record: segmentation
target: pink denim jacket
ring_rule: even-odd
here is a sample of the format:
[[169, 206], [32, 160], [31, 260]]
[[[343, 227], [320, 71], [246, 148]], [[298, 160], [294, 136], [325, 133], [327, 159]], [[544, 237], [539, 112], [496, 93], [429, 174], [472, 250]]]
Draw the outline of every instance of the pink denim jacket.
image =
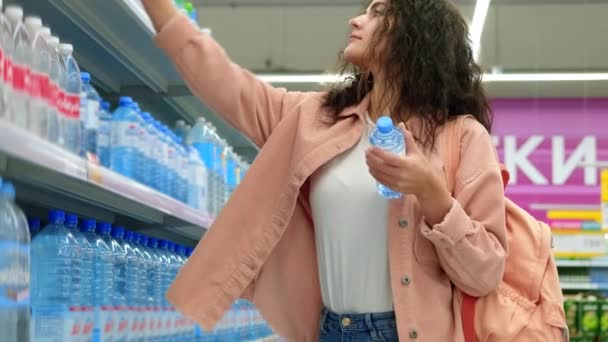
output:
[[[192, 25], [186, 16], [180, 14], [171, 19], [157, 35], [156, 42], [172, 60], [192, 91], [212, 109], [262, 149], [246, 177], [177, 277], [166, 295], [171, 303], [206, 329], [212, 328], [238, 297], [251, 299], [275, 331], [292, 341], [314, 341], [318, 339], [318, 324], [322, 308], [314, 235], [309, 200], [309, 178], [318, 168], [354, 145], [362, 135], [368, 99], [342, 112], [339, 121], [333, 125], [326, 120], [327, 111], [322, 106], [323, 93], [298, 93], [274, 88], [258, 80], [255, 75], [234, 64], [215, 41]], [[504, 192], [496, 153], [488, 132], [476, 120], [467, 120], [460, 141], [462, 153], [453, 205], [442, 223], [432, 227], [426, 225], [415, 197], [410, 195], [391, 203], [388, 224], [391, 283], [400, 340], [459, 342], [464, 341], [460, 312], [461, 299], [454, 295], [454, 285], [472, 296], [483, 296], [496, 288], [503, 276], [506, 251]], [[445, 176], [444, 163], [437, 150], [425, 152], [437, 171]], [[437, 147], [445, 136], [440, 130], [437, 136]], [[421, 125], [413, 121], [410, 126], [415, 132]]]

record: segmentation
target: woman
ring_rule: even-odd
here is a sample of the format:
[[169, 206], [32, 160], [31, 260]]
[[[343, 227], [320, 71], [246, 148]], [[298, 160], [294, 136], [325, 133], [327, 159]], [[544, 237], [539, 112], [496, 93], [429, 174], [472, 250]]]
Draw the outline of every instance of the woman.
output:
[[[323, 93], [299, 93], [273, 88], [230, 61], [215, 41], [195, 28], [186, 17], [177, 13], [170, 0], [143, 0], [145, 6], [158, 32], [157, 43], [171, 58], [193, 92], [262, 149], [247, 176], [170, 288], [168, 298], [176, 307], [207, 329], [212, 328], [238, 296], [253, 300], [273, 329], [292, 341], [392, 341], [414, 339], [425, 341], [463, 341], [459, 291], [481, 297], [495, 289], [503, 276], [506, 248], [503, 188], [496, 155], [489, 133], [491, 126], [490, 112], [467, 36], [467, 25], [457, 10], [448, 0], [373, 0], [362, 14], [349, 21], [352, 32], [344, 52], [345, 70], [354, 74], [345, 82]], [[399, 124], [406, 137], [407, 155], [393, 155], [369, 147], [367, 140], [377, 118], [389, 114]], [[462, 153], [453, 189], [448, 189], [441, 146], [446, 142], [445, 128], [466, 114], [460, 138], [446, 143], [461, 144]], [[405, 195], [401, 200], [385, 201], [376, 193], [376, 180]]]

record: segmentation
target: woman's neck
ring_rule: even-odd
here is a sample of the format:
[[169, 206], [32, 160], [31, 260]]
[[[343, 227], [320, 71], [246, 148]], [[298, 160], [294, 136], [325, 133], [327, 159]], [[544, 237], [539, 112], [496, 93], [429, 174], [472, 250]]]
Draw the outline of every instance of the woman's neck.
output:
[[388, 93], [388, 89], [384, 85], [384, 83], [380, 77], [374, 76], [374, 84], [370, 96], [369, 115], [372, 120], [375, 121], [382, 116], [392, 116], [391, 111], [393, 107], [392, 98]]

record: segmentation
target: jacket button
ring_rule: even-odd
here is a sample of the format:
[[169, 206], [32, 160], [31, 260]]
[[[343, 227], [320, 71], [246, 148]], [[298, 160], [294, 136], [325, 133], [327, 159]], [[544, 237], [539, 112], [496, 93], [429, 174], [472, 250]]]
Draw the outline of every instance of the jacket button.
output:
[[407, 286], [410, 285], [411, 281], [411, 278], [407, 275], [403, 277], [402, 277], [401, 281], [403, 285]]
[[418, 337], [418, 333], [416, 329], [411, 329], [409, 333], [409, 337], [412, 339], [417, 339]]
[[409, 223], [408, 220], [404, 219], [399, 220], [399, 223], [398, 223], [401, 228], [407, 228]]

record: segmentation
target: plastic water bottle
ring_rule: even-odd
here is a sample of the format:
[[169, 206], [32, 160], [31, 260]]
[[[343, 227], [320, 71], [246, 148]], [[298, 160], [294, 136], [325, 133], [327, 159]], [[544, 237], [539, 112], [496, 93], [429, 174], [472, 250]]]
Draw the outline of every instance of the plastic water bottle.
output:
[[[92, 342], [111, 342], [113, 338], [114, 320], [112, 307], [113, 267], [113, 259], [112, 252], [109, 246], [99, 235], [95, 233], [96, 223], [94, 219], [85, 219], [82, 224], [81, 231], [83, 235], [92, 247], [93, 254], [92, 271], [92, 294], [93, 316], [93, 323]], [[102, 234], [109, 234], [111, 230], [111, 226], [106, 223], [100, 225], [100, 230]]]
[[[9, 73], [11, 62], [11, 57], [13, 50], [12, 29], [10, 24], [4, 13], [0, 12], [0, 120], [9, 120], [8, 114], [9, 114], [8, 102], [12, 86], [12, 73]], [[4, 1], [0, 0], [0, 8], [1, 10]]]
[[207, 171], [207, 204], [206, 211], [208, 215], [214, 215], [215, 178], [213, 173], [215, 160], [215, 152], [213, 139], [208, 125], [204, 118], [199, 118], [189, 134], [188, 138], [194, 148], [198, 153]]
[[140, 260], [140, 256], [135, 251], [132, 244], [133, 242], [133, 232], [125, 231], [123, 239], [117, 239], [124, 251], [126, 256], [125, 271], [126, 278], [125, 293], [127, 305], [129, 312], [129, 341], [138, 339], [139, 317], [137, 310], [139, 301], [139, 284], [138, 284], [141, 265]]
[[93, 335], [93, 249], [86, 237], [80, 231], [78, 224], [78, 216], [69, 213], [66, 217], [66, 226], [72, 234], [80, 247], [81, 253], [80, 280], [80, 294], [79, 305], [77, 312], [78, 319], [81, 323], [81, 331], [78, 340], [83, 342], [91, 340]]
[[[377, 120], [376, 128], [371, 132], [369, 140], [371, 145], [377, 146], [383, 150], [404, 156], [405, 150], [404, 135], [395, 127], [391, 118], [387, 116], [383, 116]], [[389, 199], [397, 199], [403, 196], [401, 193], [394, 191], [382, 184], [378, 183], [377, 188], [378, 193], [383, 197]]]
[[12, 28], [13, 40], [13, 50], [10, 68], [12, 72], [12, 90], [8, 101], [9, 109], [9, 120], [19, 127], [26, 129], [29, 127], [30, 103], [29, 91], [30, 73], [30, 69], [32, 62], [32, 49], [29, 35], [23, 24], [23, 8], [16, 5], [8, 5], [5, 10], [5, 14]]
[[50, 31], [47, 27], [43, 30], [41, 17], [29, 16], [25, 18], [24, 23], [30, 38], [29, 43], [32, 49], [32, 63], [29, 87], [30, 105], [29, 130], [40, 137], [47, 138], [48, 114], [48, 108], [47, 101], [49, 89], [50, 49], [47, 40], [50, 36]]
[[136, 263], [137, 267], [135, 287], [135, 298], [133, 305], [135, 309], [137, 325], [136, 332], [134, 337], [136, 341], [143, 341], [145, 328], [147, 324], [145, 312], [145, 307], [147, 303], [146, 296], [146, 277], [148, 264], [148, 260], [146, 259], [142, 250], [141, 250], [139, 242], [141, 238], [141, 234], [133, 232], [130, 242], [134, 252], [137, 256]]
[[207, 171], [198, 153], [194, 147], [190, 146], [188, 149], [188, 160], [189, 162], [188, 169], [190, 173], [188, 178], [190, 182], [188, 189], [188, 196], [187, 201], [188, 205], [196, 209], [200, 210], [203, 215], [208, 215], [207, 204], [207, 197], [208, 175]]
[[82, 135], [83, 139], [81, 144], [82, 148], [81, 155], [85, 155], [86, 153], [95, 154], [97, 153], [97, 137], [99, 126], [100, 97], [97, 92], [91, 84], [91, 74], [82, 71], [81, 75], [82, 87], [80, 95], [80, 119]]
[[111, 144], [110, 161], [111, 169], [116, 172], [132, 179], [136, 179], [137, 147], [137, 140], [138, 120], [137, 115], [132, 106], [132, 99], [129, 97], [120, 97], [119, 106], [112, 115], [112, 128], [111, 132], [112, 136]]
[[161, 260], [157, 251], [158, 245], [158, 239], [151, 237], [148, 239], [145, 247], [147, 252], [150, 257], [150, 266], [147, 270], [146, 279], [146, 293], [149, 311], [148, 332], [147, 336], [149, 340], [154, 341], [160, 337], [160, 328], [162, 325], [162, 321], [159, 315], [160, 313], [159, 298], [162, 296], [160, 283], [161, 279]]
[[182, 138], [183, 139], [185, 138], [186, 128], [186, 124], [184, 120], [180, 120], [176, 121], [173, 131], [175, 135]]
[[110, 247], [112, 251], [114, 265], [113, 270], [113, 290], [114, 320], [115, 323], [114, 336], [114, 342], [123, 342], [127, 341], [129, 336], [130, 318], [127, 306], [126, 295], [126, 254], [120, 243], [116, 239], [122, 240], [124, 233], [124, 228], [120, 227], [113, 227], [110, 234], [104, 233], [101, 235], [103, 239]]
[[2, 334], [2, 341], [9, 341], [13, 342], [29, 340], [30, 268], [30, 237], [27, 225], [27, 221], [21, 210], [15, 205], [15, 189], [11, 183], [4, 182], [0, 188], [0, 247], [0, 294], [0, 330]]
[[111, 138], [112, 115], [110, 113], [110, 103], [104, 100], [101, 104], [101, 108], [98, 114], [98, 119], [99, 125], [97, 133], [97, 155], [99, 159], [101, 165], [110, 169]]
[[69, 341], [74, 339], [73, 333], [79, 332], [80, 328], [73, 320], [71, 310], [76, 306], [75, 301], [80, 297], [79, 281], [80, 273], [80, 248], [70, 231], [64, 226], [65, 212], [52, 209], [49, 213], [49, 223], [40, 233], [36, 235], [32, 243], [31, 283], [32, 287], [31, 293], [32, 311], [32, 340], [44, 342]]
[[62, 127], [64, 146], [70, 151], [77, 154], [80, 152], [82, 139], [81, 136], [82, 134], [80, 120], [80, 108], [82, 84], [80, 70], [77, 63], [72, 54], [74, 50], [72, 44], [60, 44], [58, 52], [65, 67], [62, 87], [65, 93], [62, 103], [64, 113]]
[[62, 146], [63, 141], [60, 128], [63, 117], [59, 101], [62, 97], [62, 92], [60, 84], [63, 70], [61, 60], [58, 53], [59, 39], [56, 37], [51, 36], [48, 40], [49, 48], [50, 69], [49, 70], [49, 87], [46, 100], [47, 100], [48, 115], [47, 130], [47, 139], [51, 142]]
[[179, 168], [178, 166], [179, 184], [178, 200], [184, 203], [187, 203], [188, 195], [188, 188], [193, 184], [190, 180], [189, 162], [189, 158], [186, 147], [184, 147], [182, 138], [177, 137], [177, 145]]
[[28, 223], [30, 235], [31, 239], [40, 232], [41, 227], [41, 223], [40, 219], [36, 218], [28, 218]]
[[170, 334], [172, 328], [171, 317], [171, 306], [164, 295], [170, 286], [174, 278], [173, 279], [171, 268], [171, 260], [168, 248], [169, 241], [164, 240], [160, 240], [158, 249], [162, 264], [161, 269], [162, 273], [161, 282], [160, 296], [158, 299], [163, 311], [161, 314], [163, 323], [161, 328], [162, 332], [162, 338], [167, 338]]

